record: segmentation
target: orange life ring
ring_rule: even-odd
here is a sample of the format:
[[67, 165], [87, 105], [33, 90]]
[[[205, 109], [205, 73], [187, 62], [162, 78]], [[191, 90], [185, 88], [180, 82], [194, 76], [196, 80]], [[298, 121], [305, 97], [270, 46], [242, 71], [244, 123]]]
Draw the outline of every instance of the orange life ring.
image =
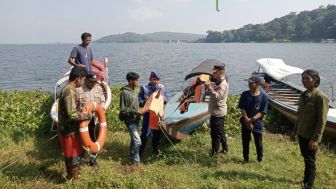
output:
[[107, 126], [106, 118], [104, 109], [99, 105], [94, 102], [94, 103], [91, 102], [87, 104], [83, 110], [83, 112], [95, 112], [98, 118], [99, 122], [99, 134], [98, 138], [96, 142], [94, 142], [90, 139], [88, 125], [90, 121], [91, 120], [87, 120], [80, 122], [79, 128], [80, 134], [80, 139], [84, 149], [92, 153], [96, 153], [103, 147], [106, 140]]

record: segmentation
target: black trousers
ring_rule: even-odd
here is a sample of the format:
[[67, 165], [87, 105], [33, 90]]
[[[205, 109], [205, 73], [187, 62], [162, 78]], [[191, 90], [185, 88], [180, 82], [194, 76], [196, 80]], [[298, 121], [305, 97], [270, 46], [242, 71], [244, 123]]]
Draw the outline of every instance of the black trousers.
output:
[[251, 130], [247, 128], [245, 124], [243, 124], [242, 127], [242, 137], [243, 153], [243, 157], [245, 161], [249, 161], [249, 146], [251, 139], [251, 132], [253, 135], [255, 144], [257, 153], [257, 159], [258, 161], [262, 161], [263, 155], [263, 150], [262, 137], [262, 133], [258, 133]]
[[211, 116], [210, 121], [211, 134], [212, 144], [212, 150], [211, 148], [212, 153], [216, 153], [219, 151], [220, 143], [222, 144], [222, 147], [224, 151], [228, 151], [227, 139], [225, 134], [224, 123], [225, 117], [217, 117]]
[[[162, 134], [161, 130], [153, 130], [155, 129], [151, 130], [152, 134], [152, 146], [153, 152], [157, 152], [159, 148], [160, 141], [162, 137]], [[146, 135], [142, 135], [140, 136], [142, 144], [140, 148], [140, 153], [142, 154], [145, 149], [147, 143], [148, 137]]]
[[316, 166], [315, 162], [316, 160], [316, 156], [317, 150], [310, 150], [309, 147], [309, 143], [310, 139], [302, 138], [304, 137], [299, 136], [299, 143], [301, 154], [304, 158], [305, 167], [304, 174], [304, 178], [303, 182], [304, 182], [306, 188], [312, 188], [314, 183], [316, 172]]
[[153, 128], [152, 133], [152, 140], [153, 150], [154, 152], [158, 151], [159, 144], [162, 136], [162, 134], [161, 130], [154, 130]]

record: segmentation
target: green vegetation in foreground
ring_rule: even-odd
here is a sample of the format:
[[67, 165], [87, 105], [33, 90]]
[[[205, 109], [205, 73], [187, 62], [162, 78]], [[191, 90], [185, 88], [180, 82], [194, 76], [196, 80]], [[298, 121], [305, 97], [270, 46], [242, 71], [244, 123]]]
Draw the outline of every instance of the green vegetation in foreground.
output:
[[[176, 147], [187, 160], [189, 164], [184, 163], [170, 144], [166, 140], [161, 147], [163, 155], [159, 157], [149, 156], [145, 157], [144, 170], [128, 165], [129, 135], [124, 131], [124, 127], [116, 118], [118, 99], [114, 96], [114, 101], [108, 116], [110, 125], [110, 130], [107, 143], [100, 155], [99, 162], [99, 170], [94, 170], [87, 166], [83, 167], [81, 171], [81, 179], [75, 182], [65, 181], [65, 169], [62, 156], [56, 139], [46, 142], [54, 133], [45, 134], [50, 125], [49, 113], [35, 111], [34, 107], [38, 110], [45, 106], [35, 102], [32, 97], [43, 97], [40, 102], [44, 102], [50, 107], [45, 107], [44, 111], [49, 111], [53, 99], [49, 95], [39, 91], [31, 92], [5, 92], [0, 90], [0, 103], [11, 102], [21, 99], [21, 103], [16, 103], [16, 110], [10, 111], [12, 106], [2, 106], [0, 119], [8, 117], [15, 117], [19, 115], [28, 122], [12, 122], [8, 125], [3, 119], [0, 123], [2, 145], [0, 149], [1, 168], [16, 160], [15, 164], [0, 172], [0, 184], [2, 188], [154, 188], [268, 188], [300, 188], [295, 182], [301, 180], [303, 175], [303, 161], [299, 151], [298, 144], [289, 141], [286, 136], [276, 134], [264, 133], [265, 159], [263, 163], [257, 163], [255, 149], [251, 142], [251, 164], [241, 165], [242, 152], [238, 121], [235, 119], [239, 112], [235, 107], [238, 97], [230, 97], [229, 106], [229, 112], [230, 116], [227, 120], [230, 133], [228, 140], [230, 153], [225, 156], [209, 157], [210, 142], [209, 129], [205, 126], [201, 128], [190, 137], [176, 144]], [[336, 184], [336, 157], [335, 150], [323, 146], [318, 154], [316, 188], [333, 188]], [[26, 114], [26, 110], [31, 110], [33, 117], [40, 115], [39, 119], [31, 119], [30, 114]], [[22, 137], [13, 137], [21, 130], [16, 128], [22, 128]], [[114, 88], [116, 96], [118, 90]], [[21, 104], [28, 108], [22, 108]]]
[[199, 42], [215, 43], [226, 42], [290, 42], [311, 41], [320, 42], [321, 39], [336, 38], [336, 5], [329, 5], [325, 7], [321, 6], [311, 11], [303, 11], [299, 13], [294, 12], [282, 17], [273, 19], [272, 21], [262, 24], [248, 24], [238, 29], [219, 31], [207, 31], [207, 37], [198, 41]]

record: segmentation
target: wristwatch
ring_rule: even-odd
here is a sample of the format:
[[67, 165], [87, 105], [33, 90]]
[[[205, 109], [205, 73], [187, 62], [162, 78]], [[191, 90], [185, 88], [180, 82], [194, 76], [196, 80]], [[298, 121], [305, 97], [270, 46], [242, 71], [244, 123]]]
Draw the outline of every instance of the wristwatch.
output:
[[257, 119], [254, 117], [252, 117], [251, 120], [254, 121]]

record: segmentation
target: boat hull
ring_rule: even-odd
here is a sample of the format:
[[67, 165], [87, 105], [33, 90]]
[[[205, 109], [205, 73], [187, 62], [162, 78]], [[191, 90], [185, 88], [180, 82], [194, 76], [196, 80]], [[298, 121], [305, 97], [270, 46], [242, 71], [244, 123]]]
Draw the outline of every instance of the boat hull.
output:
[[[297, 119], [298, 108], [297, 106], [289, 105], [281, 101], [274, 98], [270, 95], [263, 89], [261, 87], [261, 91], [267, 94], [270, 106], [278, 111], [282, 114], [289, 120], [293, 123], [295, 123]], [[327, 121], [325, 129], [324, 134], [329, 136], [336, 137], [336, 122], [335, 118], [328, 115]], [[278, 81], [284, 85], [286, 85], [286, 83], [284, 82], [282, 82]], [[330, 111], [334, 111], [333, 110], [329, 110], [329, 112], [330, 114]]]
[[206, 112], [204, 112], [204, 113], [176, 122], [177, 123], [164, 124], [163, 127], [166, 133], [171, 137], [175, 139], [181, 140], [188, 137], [189, 136], [198, 128], [202, 126], [206, 121], [210, 119], [210, 115]]
[[163, 128], [168, 135], [173, 138], [180, 140], [185, 138], [192, 134], [195, 130], [203, 125], [206, 121], [210, 119], [210, 115], [208, 112], [208, 102], [194, 103], [190, 103], [188, 110], [182, 114], [178, 108], [180, 103], [176, 100], [181, 96], [182, 92], [177, 93], [165, 107], [165, 117], [164, 121]]

